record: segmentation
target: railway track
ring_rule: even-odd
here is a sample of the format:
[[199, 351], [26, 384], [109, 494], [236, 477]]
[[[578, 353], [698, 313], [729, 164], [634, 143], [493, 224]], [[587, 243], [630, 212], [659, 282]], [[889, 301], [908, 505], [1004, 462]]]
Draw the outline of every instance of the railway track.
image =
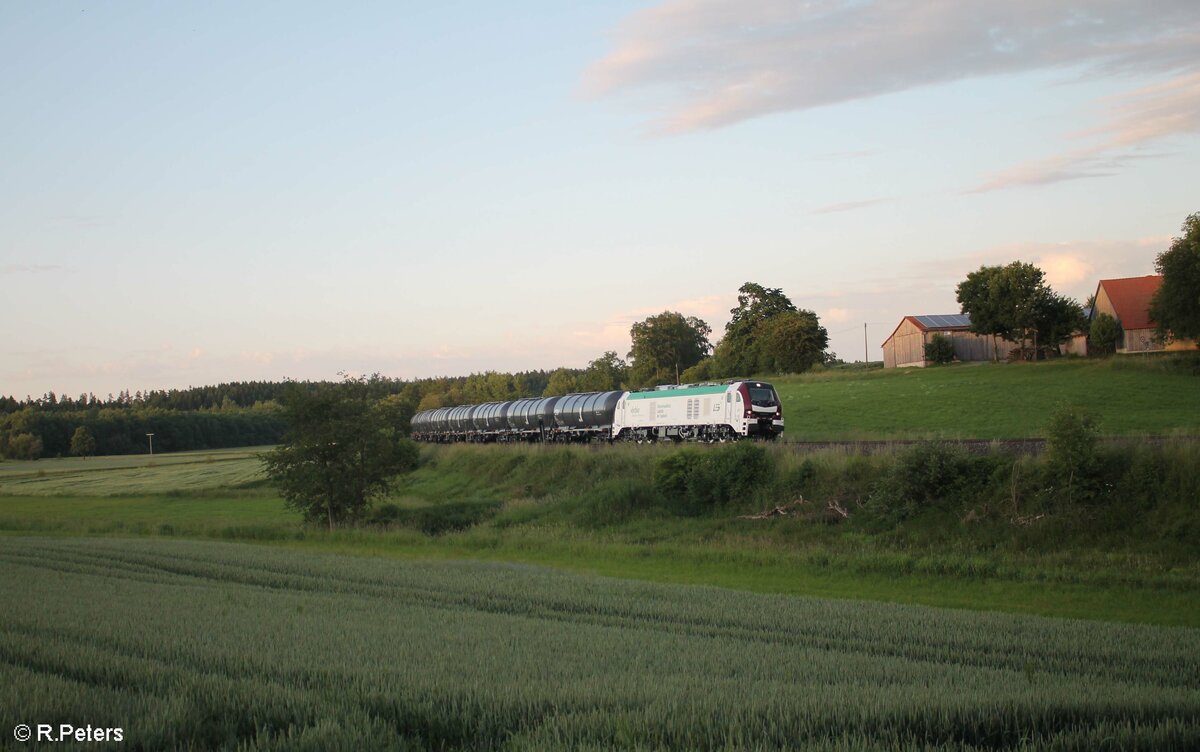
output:
[[[826, 450], [844, 450], [848, 453], [871, 454], [898, 451], [912, 446], [934, 442], [958, 446], [975, 453], [984, 453], [997, 449], [1023, 454], [1038, 454], [1043, 451], [1046, 443], [1045, 438], [1011, 438], [1007, 439], [902, 439], [823, 441], [785, 441], [780, 444], [799, 453]], [[1108, 436], [1097, 438], [1100, 444], [1118, 446], [1139, 444], [1162, 445], [1170, 443], [1194, 443], [1200, 441], [1200, 436]]]

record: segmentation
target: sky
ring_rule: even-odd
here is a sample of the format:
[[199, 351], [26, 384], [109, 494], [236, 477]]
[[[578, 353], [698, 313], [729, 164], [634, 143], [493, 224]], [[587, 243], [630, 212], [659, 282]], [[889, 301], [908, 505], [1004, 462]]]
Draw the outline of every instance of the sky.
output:
[[954, 285], [978, 266], [1020, 260], [1040, 265], [1054, 289], [1084, 300], [1102, 278], [1145, 275], [1188, 215], [1200, 209], [1200, 4], [1192, 0], [980, 0], [688, 0], [587, 2], [435, 2], [4, 3], [0, 12], [0, 395], [111, 393], [247, 380], [335, 379], [340, 371], [406, 378], [585, 365], [607, 349], [627, 353], [631, 323], [667, 309], [701, 317], [720, 335], [743, 282], [782, 288], [799, 307], [816, 311], [843, 360], [882, 359], [880, 346], [904, 315], [958, 313]]

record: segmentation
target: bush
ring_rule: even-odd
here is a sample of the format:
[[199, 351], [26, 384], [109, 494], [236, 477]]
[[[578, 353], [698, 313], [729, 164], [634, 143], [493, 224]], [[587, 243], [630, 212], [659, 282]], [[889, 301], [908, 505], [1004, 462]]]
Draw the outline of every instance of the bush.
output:
[[1065, 483], [1068, 490], [1068, 500], [1072, 502], [1077, 491], [1082, 491], [1086, 496], [1090, 490], [1087, 483], [1093, 479], [1096, 468], [1096, 449], [1098, 426], [1093, 416], [1083, 408], [1072, 406], [1061, 406], [1054, 414], [1046, 430], [1046, 450], [1048, 469], [1057, 475], [1065, 477]]
[[953, 362], [955, 355], [953, 342], [949, 337], [936, 332], [924, 346], [924, 356], [926, 360], [939, 364], [947, 364]]
[[1115, 351], [1121, 332], [1119, 324], [1115, 318], [1106, 313], [1100, 313], [1094, 316], [1090, 326], [1088, 342], [1089, 348], [1089, 354], [1104, 356], [1112, 355]]
[[964, 503], [977, 501], [994, 483], [996, 472], [1008, 461], [1001, 455], [974, 456], [961, 447], [942, 443], [924, 443], [911, 448], [899, 456], [893, 469], [877, 483], [870, 496], [868, 507], [879, 516], [893, 523], [914, 517], [928, 509], [948, 510], [961, 508]]
[[454, 502], [413, 509], [406, 509], [391, 503], [384, 504], [374, 509], [369, 518], [369, 522], [374, 525], [403, 527], [417, 530], [428, 535], [437, 535], [464, 529], [480, 523], [497, 513], [501, 504], [495, 501], [483, 500], [478, 501]]
[[686, 497], [688, 492], [688, 481], [702, 458], [698, 450], [692, 449], [681, 449], [659, 459], [655, 464], [652, 476], [653, 486], [667, 501]]
[[663, 457], [656, 463], [653, 474], [653, 486], [671, 510], [682, 515], [695, 516], [738, 499], [756, 496], [758, 491], [774, 481], [774, 463], [772, 457], [763, 447], [747, 442], [739, 442], [732, 445], [713, 448], [706, 451], [688, 448], [679, 450]]
[[6, 454], [10, 459], [25, 460], [36, 460], [41, 456], [43, 449], [43, 441], [38, 437], [29, 433], [18, 433], [7, 438]]

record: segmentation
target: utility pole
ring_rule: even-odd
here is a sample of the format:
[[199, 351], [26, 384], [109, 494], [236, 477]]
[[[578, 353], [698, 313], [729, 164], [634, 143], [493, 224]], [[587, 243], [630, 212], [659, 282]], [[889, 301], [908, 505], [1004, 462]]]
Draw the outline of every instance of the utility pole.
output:
[[149, 440], [150, 455], [153, 456], [153, 439], [154, 433], [146, 433]]
[[867, 324], [868, 323], [864, 322], [864, 365], [869, 363], [868, 351], [867, 328]]

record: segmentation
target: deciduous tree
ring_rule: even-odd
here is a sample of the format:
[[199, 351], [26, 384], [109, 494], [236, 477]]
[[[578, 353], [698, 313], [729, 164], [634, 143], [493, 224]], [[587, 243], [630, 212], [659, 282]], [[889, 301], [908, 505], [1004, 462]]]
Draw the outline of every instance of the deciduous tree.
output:
[[683, 371], [700, 362], [711, 350], [709, 339], [712, 330], [707, 323], [695, 317], [686, 317], [676, 312], [667, 311], [632, 325], [631, 332], [632, 348], [628, 355], [631, 361], [630, 370], [630, 380], [634, 386], [651, 386], [656, 384], [674, 382]]
[[748, 282], [739, 287], [738, 306], [730, 310], [731, 317], [725, 328], [725, 332], [715, 354], [715, 371], [720, 375], [727, 376], [744, 375], [763, 370], [758, 362], [761, 352], [757, 340], [763, 333], [765, 323], [776, 316], [797, 311], [796, 307], [780, 288], [768, 288], [756, 283]]
[[596, 359], [590, 362], [587, 368], [579, 378], [578, 385], [584, 391], [609, 391], [621, 389], [628, 378], [628, 366], [618, 355], [615, 351], [607, 351]]
[[70, 443], [70, 453], [75, 456], [87, 457], [93, 455], [96, 449], [96, 442], [95, 438], [85, 426], [78, 426], [73, 434]]
[[1056, 347], [1083, 325], [1082, 313], [1075, 301], [1058, 295], [1044, 283], [1044, 272], [1034, 265], [1018, 261], [1002, 266], [982, 266], [957, 286], [957, 298], [963, 313], [970, 315], [972, 332], [992, 336], [994, 358], [998, 359], [997, 338], [1020, 340], [1024, 355], [1029, 344], [1035, 353], [1043, 345]]
[[792, 310], [775, 314], [761, 322], [756, 328], [752, 350], [755, 360], [754, 373], [800, 373], [823, 361], [824, 353], [829, 341], [828, 334], [815, 313], [807, 310]]
[[1156, 322], [1158, 336], [1164, 339], [1177, 338], [1200, 339], [1200, 211], [1189, 216], [1182, 225], [1182, 235], [1174, 239], [1169, 249], [1159, 254], [1156, 259], [1155, 268], [1163, 278], [1162, 283], [1151, 302], [1149, 310], [1150, 317]]
[[578, 372], [572, 369], [563, 368], [559, 368], [551, 374], [543, 396], [559, 396], [579, 391], [578, 378]]
[[301, 512], [307, 520], [326, 523], [331, 530], [339, 523], [360, 516], [378, 496], [387, 492], [395, 475], [415, 467], [418, 454], [416, 446], [390, 424], [388, 413], [370, 396], [379, 377], [353, 378], [346, 376], [341, 384], [293, 385], [282, 402], [289, 429], [282, 444], [264, 457], [268, 475], [283, 497], [287, 506]]

